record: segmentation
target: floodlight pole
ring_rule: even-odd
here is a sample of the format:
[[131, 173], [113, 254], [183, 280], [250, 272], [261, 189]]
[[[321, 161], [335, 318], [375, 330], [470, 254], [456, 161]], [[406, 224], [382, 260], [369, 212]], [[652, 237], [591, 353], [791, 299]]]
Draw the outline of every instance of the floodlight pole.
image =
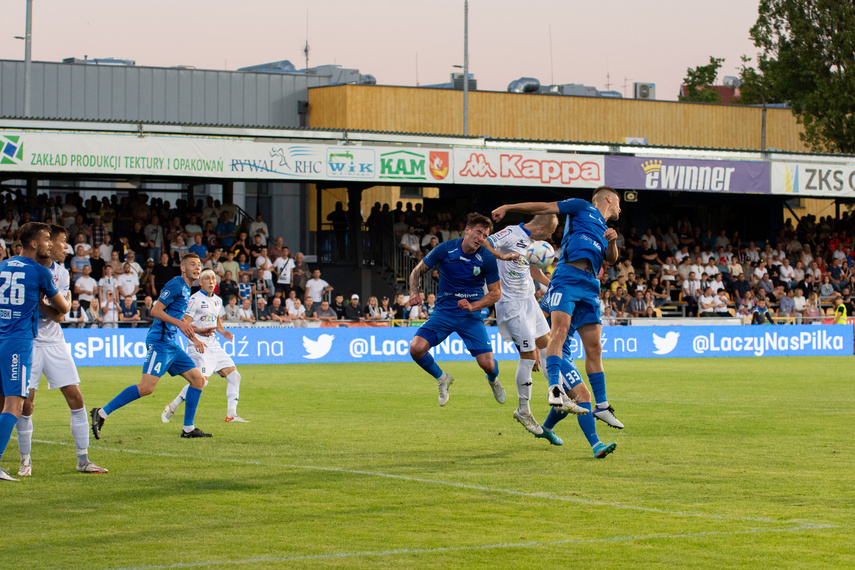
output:
[[24, 89], [24, 117], [31, 117], [31, 98], [32, 56], [31, 50], [32, 38], [32, 10], [33, 0], [26, 0], [26, 18], [25, 49], [25, 66]]
[[464, 0], [464, 54], [463, 77], [463, 135], [468, 136], [469, 127], [468, 114], [468, 94], [469, 90], [468, 55], [468, 0]]

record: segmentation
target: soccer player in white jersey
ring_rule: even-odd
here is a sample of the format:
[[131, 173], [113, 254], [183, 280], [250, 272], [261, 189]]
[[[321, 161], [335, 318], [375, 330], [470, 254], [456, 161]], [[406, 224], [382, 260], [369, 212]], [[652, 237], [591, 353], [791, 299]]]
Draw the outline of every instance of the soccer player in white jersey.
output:
[[[233, 340], [233, 334], [224, 328], [221, 317], [225, 314], [221, 298], [214, 294], [216, 283], [216, 275], [213, 270], [207, 269], [200, 274], [199, 280], [200, 290], [190, 297], [184, 320], [191, 323], [200, 340], [205, 344], [205, 352], [200, 354], [191, 343], [188, 350], [189, 356], [205, 377], [205, 386], [213, 373], [218, 373], [227, 380], [227, 409], [226, 422], [248, 422], [237, 415], [236, 409], [238, 402], [241, 377], [233, 361], [220, 345], [216, 335], [217, 330], [228, 340]], [[169, 422], [177, 409], [185, 399], [188, 387], [186, 385], [172, 403], [167, 404], [161, 417], [164, 423]], [[206, 336], [206, 331], [212, 332]]]
[[553, 214], [534, 216], [529, 223], [510, 226], [490, 236], [485, 244], [497, 258], [501, 283], [502, 297], [495, 305], [498, 328], [504, 340], [514, 342], [520, 355], [515, 376], [519, 404], [512, 416], [534, 435], [539, 436], [544, 432], [533, 416], [529, 406], [532, 390], [532, 372], [536, 364], [539, 351], [541, 366], [545, 368], [546, 352], [550, 329], [539, 307], [534, 295], [535, 290], [532, 278], [548, 287], [549, 281], [542, 271], [529, 265], [525, 257], [525, 251], [532, 243], [549, 238], [557, 228], [558, 218]]
[[[107, 469], [98, 466], [88, 459], [89, 435], [89, 422], [79, 385], [80, 379], [60, 324], [64, 315], [55, 309], [40, 303], [38, 335], [33, 341], [33, 361], [28, 386], [29, 392], [16, 426], [21, 463], [18, 476], [32, 476], [31, 447], [32, 449], [34, 399], [43, 372], [47, 380], [49, 390], [59, 388], [65, 397], [71, 413], [71, 428], [77, 455], [77, 471], [85, 473], [108, 473]], [[66, 256], [67, 230], [64, 226], [50, 225], [50, 255], [45, 257], [38, 256], [37, 261], [52, 272], [55, 285], [61, 294], [69, 298], [70, 279], [68, 271], [62, 264]]]

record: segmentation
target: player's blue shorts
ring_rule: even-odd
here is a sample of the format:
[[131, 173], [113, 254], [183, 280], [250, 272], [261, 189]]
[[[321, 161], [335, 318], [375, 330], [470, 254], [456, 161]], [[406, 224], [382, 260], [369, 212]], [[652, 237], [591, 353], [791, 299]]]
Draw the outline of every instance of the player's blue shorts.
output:
[[599, 300], [600, 282], [591, 272], [584, 271], [565, 263], [558, 266], [550, 282], [549, 299], [550, 312], [561, 311], [571, 316], [571, 326], [576, 330], [587, 324], [601, 324], [601, 317]]
[[33, 339], [14, 339], [0, 340], [0, 392], [4, 397], [13, 396], [28, 397], [28, 382], [32, 366], [33, 348]]
[[437, 346], [453, 332], [457, 332], [463, 341], [472, 356], [492, 352], [492, 347], [484, 324], [479, 311], [470, 312], [455, 308], [447, 310], [437, 309], [417, 331], [415, 336], [419, 336], [427, 340], [431, 347]]
[[143, 368], [143, 373], [159, 377], [168, 372], [173, 376], [179, 375], [197, 366], [194, 363], [185, 351], [178, 344], [153, 342], [149, 344]]

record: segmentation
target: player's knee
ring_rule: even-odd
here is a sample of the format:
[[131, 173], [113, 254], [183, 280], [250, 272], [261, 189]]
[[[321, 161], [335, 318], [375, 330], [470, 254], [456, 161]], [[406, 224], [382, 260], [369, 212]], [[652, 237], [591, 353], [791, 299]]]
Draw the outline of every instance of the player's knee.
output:
[[571, 391], [570, 396], [578, 402], [591, 402], [591, 396], [590, 392], [584, 382], [576, 385]]
[[32, 400], [26, 399], [22, 407], [22, 415], [27, 416], [31, 416], [34, 411], [34, 403]]
[[593, 358], [598, 360], [602, 358], [602, 346], [598, 340], [595, 342], [584, 343], [584, 349], [587, 357]]
[[137, 385], [140, 397], [143, 397], [152, 394], [155, 387], [147, 383], [142, 383]]
[[414, 341], [410, 343], [409, 351], [410, 355], [413, 360], [417, 360], [421, 358], [425, 355], [427, 351], [425, 350]]

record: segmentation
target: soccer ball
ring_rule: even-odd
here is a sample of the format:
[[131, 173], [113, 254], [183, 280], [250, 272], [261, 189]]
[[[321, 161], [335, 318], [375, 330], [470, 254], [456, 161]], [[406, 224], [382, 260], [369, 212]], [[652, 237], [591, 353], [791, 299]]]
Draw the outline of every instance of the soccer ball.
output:
[[544, 241], [535, 241], [525, 250], [525, 256], [530, 266], [532, 266], [542, 270], [545, 269], [551, 265], [555, 256], [554, 251], [550, 244]]

